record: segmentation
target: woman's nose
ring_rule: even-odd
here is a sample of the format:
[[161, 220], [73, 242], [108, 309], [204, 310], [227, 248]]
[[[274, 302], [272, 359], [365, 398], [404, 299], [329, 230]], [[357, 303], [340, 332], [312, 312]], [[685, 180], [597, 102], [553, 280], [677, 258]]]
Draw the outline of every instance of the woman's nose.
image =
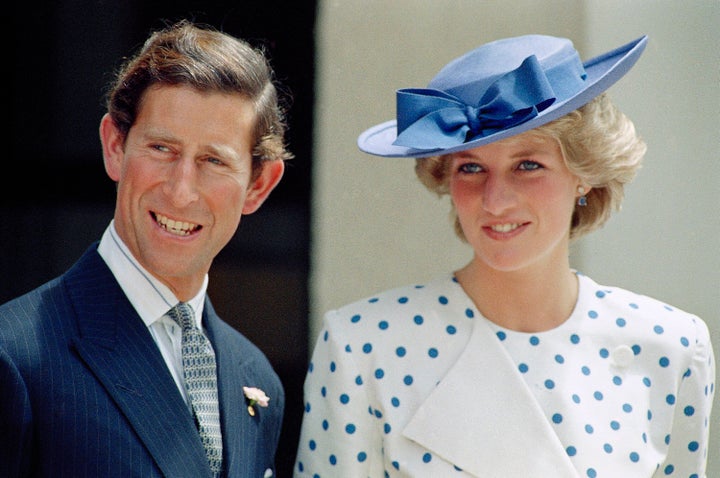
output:
[[498, 174], [489, 174], [485, 180], [483, 192], [483, 208], [490, 213], [494, 215], [499, 215], [515, 205], [516, 201], [516, 195], [510, 180]]

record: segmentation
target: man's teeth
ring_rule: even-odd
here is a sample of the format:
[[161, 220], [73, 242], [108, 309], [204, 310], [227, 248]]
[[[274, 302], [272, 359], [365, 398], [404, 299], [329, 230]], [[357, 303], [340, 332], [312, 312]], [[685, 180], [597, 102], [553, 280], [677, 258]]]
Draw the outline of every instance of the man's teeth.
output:
[[199, 226], [195, 224], [186, 222], [176, 221], [159, 214], [156, 214], [156, 218], [158, 223], [162, 226], [168, 231], [174, 234], [181, 235], [188, 235]]
[[499, 224], [491, 226], [491, 229], [496, 232], [505, 233], [509, 232], [513, 230], [514, 230], [520, 226], [520, 224], [514, 223], [510, 223], [506, 224]]

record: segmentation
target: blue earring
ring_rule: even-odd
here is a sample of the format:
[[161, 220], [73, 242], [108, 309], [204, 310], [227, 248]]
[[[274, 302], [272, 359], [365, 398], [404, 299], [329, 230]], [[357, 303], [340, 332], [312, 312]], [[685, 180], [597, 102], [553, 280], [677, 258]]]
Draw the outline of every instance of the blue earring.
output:
[[577, 200], [577, 205], [580, 206], [586, 206], [587, 204], [587, 198], [585, 194], [585, 188], [581, 186], [578, 187], [578, 192], [580, 195]]

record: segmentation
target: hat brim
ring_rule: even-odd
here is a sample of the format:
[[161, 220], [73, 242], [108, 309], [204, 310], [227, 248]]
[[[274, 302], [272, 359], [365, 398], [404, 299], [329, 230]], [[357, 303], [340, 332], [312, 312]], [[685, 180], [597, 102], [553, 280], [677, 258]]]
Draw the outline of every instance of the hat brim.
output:
[[555, 103], [530, 120], [510, 128], [445, 149], [422, 150], [393, 145], [397, 137], [396, 120], [387, 121], [370, 128], [359, 135], [357, 143], [360, 150], [370, 154], [386, 157], [404, 157], [417, 158], [447, 154], [474, 148], [525, 132], [561, 117], [584, 105], [602, 93], [624, 76], [634, 65], [646, 47], [648, 37], [644, 35], [634, 41], [587, 61], [583, 65], [587, 74], [583, 89], [569, 99]]

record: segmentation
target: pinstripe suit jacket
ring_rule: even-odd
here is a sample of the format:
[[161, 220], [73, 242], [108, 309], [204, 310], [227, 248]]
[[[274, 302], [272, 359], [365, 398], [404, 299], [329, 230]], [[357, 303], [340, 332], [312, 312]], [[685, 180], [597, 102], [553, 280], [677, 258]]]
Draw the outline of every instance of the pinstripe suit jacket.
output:
[[[193, 419], [153, 339], [98, 253], [94, 244], [67, 273], [20, 297], [0, 306], [0, 476], [45, 477], [210, 477], [210, 472]], [[279, 379], [266, 358], [257, 347], [217, 316], [207, 299], [203, 320], [217, 355], [221, 419], [223, 434], [225, 477], [261, 477], [275, 471], [274, 457], [279, 437], [284, 407], [284, 392]], [[249, 416], [242, 386], [259, 387], [271, 397], [270, 407], [258, 409], [254, 417]]]

